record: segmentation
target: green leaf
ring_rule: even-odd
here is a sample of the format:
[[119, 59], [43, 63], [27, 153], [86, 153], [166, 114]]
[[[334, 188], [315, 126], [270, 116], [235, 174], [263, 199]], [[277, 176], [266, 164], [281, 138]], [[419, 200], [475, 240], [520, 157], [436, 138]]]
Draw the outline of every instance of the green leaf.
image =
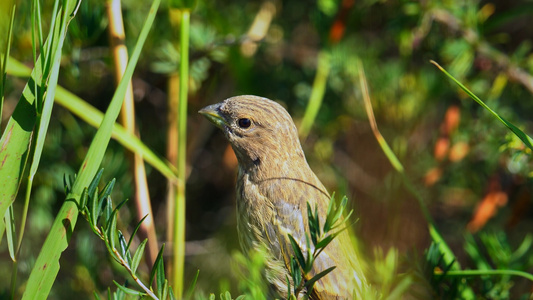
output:
[[165, 245], [166, 244], [163, 244], [157, 256], [150, 274], [150, 278], [149, 283], [150, 281], [150, 286], [152, 286], [159, 264], [160, 260], [161, 262], [163, 258], [163, 253]]
[[314, 260], [313, 254], [311, 252], [311, 248], [309, 239], [309, 235], [306, 234], [305, 236], [306, 240], [306, 259], [305, 257], [306, 265], [304, 266], [302, 266], [304, 273], [308, 273], [312, 268]]
[[[291, 285], [289, 277], [286, 275], [287, 286], [287, 290], [288, 296], [287, 294], [288, 299], [291, 299], [291, 294], [292, 296], [291, 289]], [[291, 265], [291, 275], [292, 273], [292, 263]]]
[[93, 291], [93, 294], [96, 300], [100, 300], [101, 299], [97, 292], [95, 291]]
[[128, 242], [126, 250], [128, 250], [129, 249], [134, 238], [140, 227], [142, 223], [148, 216], [149, 215], [145, 215], [137, 224], [133, 232], [130, 237], [129, 241]]
[[306, 269], [306, 262], [304, 258], [303, 254], [298, 244], [295, 240], [291, 234], [288, 235], [291, 245], [295, 254], [297, 260], [302, 268], [302, 269]]
[[139, 265], [144, 253], [146, 242], [147, 244], [148, 239], [144, 239], [146, 240], [143, 240], [136, 250], [131, 263], [131, 269], [133, 274], [136, 274], [136, 271]]
[[[0, 61], [0, 116], [2, 116], [4, 99], [5, 89], [6, 77], [8, 58], [10, 54], [11, 43], [12, 41], [13, 27], [15, 16], [16, 6], [14, 3], [11, 10], [10, 22], [8, 32], [6, 37], [5, 46], [3, 53], [4, 54], [3, 61]], [[1, 126], [1, 119], [0, 124]]]
[[331, 234], [320, 240], [320, 242], [314, 247], [319, 248], [323, 248], [327, 247], [332, 240], [338, 235], [336, 234]]
[[[123, 300], [127, 299], [127, 294], [123, 291], [121, 289], [117, 289], [113, 294], [114, 300]], [[124, 285], [125, 287], [125, 284]]]
[[160, 298], [161, 299], [167, 299], [168, 295], [169, 286], [168, 285], [168, 280], [166, 279], [165, 278], [162, 290], [162, 294]]
[[117, 238], [117, 231], [116, 227], [117, 223], [117, 211], [114, 211], [111, 215], [111, 217], [107, 226], [106, 232], [109, 242], [111, 249], [115, 250], [116, 249], [116, 245], [115, 245]]
[[70, 175], [66, 174], [64, 174], [63, 179], [65, 194], [66, 195], [68, 195], [70, 193], [72, 185], [72, 179]]
[[220, 299], [223, 300], [232, 300], [232, 299], [231, 295], [229, 291], [224, 292], [226, 293], [221, 293], [220, 295]]
[[103, 211], [104, 219], [104, 224], [108, 224], [110, 220], [110, 218], [127, 200], [128, 199], [123, 200], [114, 210], [112, 207], [112, 201], [110, 195], [111, 192], [114, 187], [115, 182], [115, 178], [112, 181], [107, 184], [103, 191], [99, 195], [99, 210], [101, 214]]
[[177, 299], [174, 294], [172, 287], [170, 285], [169, 290], [169, 297], [171, 300], [175, 300]]
[[332, 223], [332, 219], [334, 215], [332, 212], [335, 208], [335, 193], [333, 192], [329, 202], [327, 211], [326, 218], [323, 228], [323, 232], [326, 233], [330, 230]]
[[158, 295], [161, 299], [164, 291], [164, 285], [166, 280], [165, 276], [163, 259], [161, 255], [161, 259], [156, 260], [157, 270], [156, 274], [157, 272], [156, 278]]
[[517, 250], [513, 252], [510, 258], [510, 261], [513, 262], [517, 261], [522, 258], [527, 254], [529, 253], [533, 244], [533, 237], [531, 234], [527, 234], [524, 239], [523, 241], [517, 249]]
[[[52, 65], [50, 75], [48, 79], [48, 83], [47, 85], [44, 78], [40, 86], [46, 86], [46, 92], [39, 114], [38, 121], [36, 134], [33, 147], [33, 157], [31, 163], [29, 175], [29, 181], [32, 181], [37, 171], [42, 153], [47, 132], [54, 103], [55, 92], [59, 75], [61, 56], [64, 39], [64, 37], [55, 39], [57, 44], [54, 44], [54, 39], [52, 39], [52, 43], [48, 43], [50, 55], [45, 55], [45, 58], [49, 60]], [[63, 26], [58, 26], [56, 30], [53, 31], [55, 35], [63, 35], [62, 31], [67, 29], [64, 24]], [[65, 14], [61, 22], [67, 22]], [[38, 97], [36, 104], [39, 104], [40, 97]], [[57, 18], [53, 18], [53, 22], [55, 22]], [[50, 49], [53, 45], [54, 49]]]
[[346, 196], [344, 196], [341, 201], [341, 203], [336, 211], [336, 212], [333, 218], [332, 219], [332, 228], [334, 228], [338, 226], [336, 223], [341, 218], [345, 208], [347, 204], [347, 200]]
[[147, 294], [136, 290], [135, 290], [128, 288], [120, 284], [114, 280], [113, 279], [114, 284], [122, 291], [127, 294], [135, 296], [141, 297], [146, 295]]
[[85, 208], [88, 202], [88, 194], [87, 189], [86, 187], [83, 191], [81, 196], [80, 197], [80, 202], [79, 209], [82, 210]]
[[17, 261], [16, 260], [16, 237], [15, 222], [14, 217], [13, 206], [11, 205], [6, 212], [4, 218], [4, 220], [6, 224], [6, 235], [8, 247], [9, 254], [13, 262]]
[[333, 266], [319, 273], [313, 277], [309, 280], [305, 282], [304, 286], [308, 288], [308, 294], [312, 290], [314, 285], [316, 281], [320, 280], [321, 278], [325, 276], [336, 268], [336, 266]]
[[101, 179], [104, 169], [100, 169], [94, 177], [91, 182], [87, 188], [88, 190], [88, 194], [92, 195], [96, 192], [94, 191], [98, 192], [98, 185]]
[[110, 182], [108, 182], [102, 191], [99, 195], [100, 202], [102, 199], [107, 198], [111, 193], [114, 187], [116, 180], [114, 177]]
[[307, 203], [308, 223], [311, 239], [313, 243], [313, 245], [316, 245], [318, 238], [317, 230], [319, 227], [317, 220], [318, 222], [318, 218], [317, 214], [313, 215], [311, 207], [308, 201]]
[[352, 208], [350, 211], [345, 217], [343, 222], [346, 222], [350, 218], [354, 211]]
[[129, 253], [126, 249], [127, 246], [126, 241], [124, 236], [120, 230], [118, 230], [118, 239], [120, 247], [120, 255], [125, 259], [129, 266], [130, 265], [131, 267], [131, 255], [128, 255]]
[[315, 234], [318, 236], [320, 236], [320, 218], [318, 212], [318, 204], [315, 204], [314, 220], [314, 224]]
[[113, 216], [112, 200], [110, 196], [106, 197], [103, 203], [105, 203], [103, 209], [103, 215], [102, 215], [104, 218], [103, 223], [105, 227], [106, 231], [110, 224], [111, 219]]
[[93, 227], [97, 227], [97, 224], [98, 220], [101, 210], [100, 205], [97, 200], [98, 198], [98, 190], [95, 190], [93, 194], [89, 194], [88, 204], [90, 212], [91, 223]]
[[296, 293], [296, 289], [299, 287], [302, 280], [302, 276], [300, 267], [297, 260], [292, 256], [291, 257], [291, 275], [293, 280], [294, 288], [294, 293]]
[[195, 276], [192, 281], [190, 285], [185, 294], [185, 299], [189, 299], [191, 298], [193, 293], [196, 286], [197, 281], [199, 276], [200, 270], [198, 269]]

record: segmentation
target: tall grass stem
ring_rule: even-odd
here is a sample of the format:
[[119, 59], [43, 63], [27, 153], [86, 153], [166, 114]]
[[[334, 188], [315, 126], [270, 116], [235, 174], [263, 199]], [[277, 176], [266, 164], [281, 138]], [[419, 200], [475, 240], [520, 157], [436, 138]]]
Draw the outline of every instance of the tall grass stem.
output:
[[183, 291], [183, 282], [185, 247], [185, 216], [186, 202], [185, 192], [186, 168], [187, 114], [187, 107], [188, 85], [189, 77], [188, 73], [189, 69], [189, 41], [190, 19], [190, 10], [185, 8], [181, 10], [180, 39], [180, 61], [179, 84], [179, 101], [178, 140], [178, 181], [175, 208], [174, 224], [173, 263], [173, 286], [177, 297], [181, 298]]

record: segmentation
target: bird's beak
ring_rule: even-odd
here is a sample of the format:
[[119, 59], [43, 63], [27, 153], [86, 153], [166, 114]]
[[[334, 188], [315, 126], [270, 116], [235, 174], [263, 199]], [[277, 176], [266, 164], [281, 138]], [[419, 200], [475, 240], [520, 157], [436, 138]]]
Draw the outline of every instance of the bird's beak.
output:
[[227, 124], [226, 120], [222, 117], [219, 111], [219, 108], [220, 104], [214, 104], [207, 106], [198, 111], [198, 113], [202, 114], [204, 116], [211, 122], [216, 126], [222, 129], [223, 129], [226, 124], [227, 126]]

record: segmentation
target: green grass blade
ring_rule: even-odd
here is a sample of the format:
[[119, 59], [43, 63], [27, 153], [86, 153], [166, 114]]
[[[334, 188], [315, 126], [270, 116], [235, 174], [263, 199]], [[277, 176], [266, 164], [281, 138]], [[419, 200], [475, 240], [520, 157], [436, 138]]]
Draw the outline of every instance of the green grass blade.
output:
[[506, 120], [488, 106], [479, 98], [474, 94], [460, 82], [450, 74], [434, 60], [429, 61], [433, 64], [453, 81], [466, 93], [475, 101], [480, 105], [487, 110], [498, 120], [502, 123], [509, 129], [518, 137], [522, 140], [525, 145], [533, 151], [533, 140], [526, 134], [521, 130]]
[[309, 133], [318, 113], [324, 97], [327, 81], [329, 75], [330, 67], [330, 62], [329, 55], [325, 51], [321, 51], [318, 56], [317, 71], [313, 84], [311, 95], [299, 129], [299, 135], [302, 140], [305, 140]]
[[[31, 187], [33, 183], [33, 178], [36, 173], [38, 168], [51, 115], [54, 102], [55, 89], [56, 89], [58, 80], [62, 48], [64, 42], [64, 38], [60, 38], [56, 46], [52, 51], [50, 56], [53, 56], [51, 76], [48, 80], [46, 95], [42, 105], [41, 104], [42, 110], [38, 115], [39, 124], [33, 147], [33, 157], [31, 161], [30, 171], [27, 185], [23, 215], [19, 236], [19, 245], [21, 244], [24, 233], [27, 213], [31, 192]], [[53, 32], [58, 35], [60, 31], [65, 33], [67, 24], [65, 24], [63, 28], [58, 28]], [[63, 15], [62, 23], [67, 23], [66, 15]], [[36, 102], [40, 101], [39, 97]], [[41, 85], [45, 85], [44, 81]]]
[[40, 160], [49, 123], [54, 102], [54, 97], [59, 74], [61, 55], [61, 51], [64, 39], [61, 40], [54, 52], [55, 52], [52, 70], [47, 89], [46, 95], [42, 107], [42, 111], [40, 114], [37, 134], [35, 140], [35, 147], [29, 175], [30, 179], [33, 179], [38, 167]]
[[4, 218], [6, 225], [6, 235], [8, 247], [9, 254], [11, 258], [15, 263], [16, 259], [16, 238], [15, 223], [13, 210], [13, 206], [11, 205], [6, 212]]
[[19, 77], [30, 77], [33, 70], [21, 62], [12, 57], [8, 57], [8, 59], [6, 67], [6, 71], [8, 75]]
[[[31, 85], [26, 85], [21, 98], [6, 126], [5, 130], [0, 140], [0, 178], [3, 178], [0, 182], [0, 215], [5, 215], [6, 210], [15, 200], [22, 178], [27, 161], [31, 136], [36, 119], [36, 112], [33, 103], [35, 99]], [[41, 75], [40, 69], [36, 68], [32, 73], [32, 79]], [[4, 232], [2, 228], [0, 235]]]
[[[28, 157], [30, 143], [32, 138], [32, 134], [36, 121], [35, 98], [35, 87], [34, 82], [43, 75], [39, 63], [37, 63], [31, 74], [31, 76], [23, 91], [18, 103], [13, 112], [0, 139], [0, 177], [2, 180], [0, 182], [0, 216], [4, 216], [7, 209], [15, 200], [26, 165]], [[0, 221], [0, 237], [4, 231], [4, 225]]]
[[[173, 181], [178, 181], [177, 172], [176, 168], [165, 159], [156, 154], [137, 137], [127, 132], [120, 124], [115, 123], [113, 127], [112, 137], [118, 141], [122, 145], [130, 151], [141, 154], [146, 162], [152, 166], [167, 178]], [[59, 104], [67, 109], [75, 115], [93, 127], [98, 128], [103, 120], [103, 113], [82, 99], [58, 85], [55, 95], [55, 103]], [[20, 77], [25, 77], [29, 76], [31, 70], [26, 66], [14, 59], [10, 57], [7, 71], [9, 75]]]
[[12, 38], [14, 19], [15, 17], [16, 5], [13, 5], [11, 11], [10, 23], [8, 31], [7, 38], [5, 42], [5, 48], [3, 51], [3, 58], [0, 62], [0, 126], [1, 124], [1, 118], [3, 110], [4, 96], [5, 84], [7, 76], [7, 65], [10, 52]]
[[[91, 181], [99, 167], [110, 139], [113, 125], [117, 118], [128, 83], [131, 78], [142, 49], [154, 20], [160, 1], [155, 0], [152, 4], [145, 23], [142, 28], [140, 34], [124, 75], [112, 99], [101, 125], [94, 138], [74, 183], [70, 194], [60, 210], [45, 241], [30, 275], [23, 299], [46, 299], [59, 270], [59, 258], [68, 245], [69, 240], [76, 223], [78, 215], [77, 203], [83, 190]], [[66, 11], [73, 11], [73, 2], [68, 2]]]
[[143, 46], [153, 22], [160, 0], [154, 0], [146, 21], [141, 31], [135, 47], [132, 53], [131, 58], [125, 70], [124, 76], [120, 82], [108, 108], [106, 113], [92, 142], [85, 159], [78, 173], [79, 174], [73, 186], [73, 192], [81, 191], [85, 184], [92, 179], [102, 160], [107, 146], [110, 140], [113, 126], [119, 113], [127, 86], [132, 76]]
[[[479, 276], [497, 276], [502, 275], [519, 276], [527, 279], [533, 282], [533, 274], [528, 273], [523, 271], [515, 270], [510, 270], [507, 269], [503, 270], [459, 270], [447, 271], [446, 276], [460, 277]], [[440, 273], [435, 273], [438, 274]]]
[[[119, 124], [115, 123], [113, 126], [112, 136], [121, 144], [130, 151], [141, 154], [144, 160], [167, 178], [173, 181], [177, 181], [177, 170], [167, 160], [156, 154], [137, 137], [128, 132]], [[69, 110], [79, 118], [96, 128], [98, 128], [103, 118], [103, 114], [98, 110], [89, 104], [65, 89], [59, 87], [56, 91], [56, 102]]]

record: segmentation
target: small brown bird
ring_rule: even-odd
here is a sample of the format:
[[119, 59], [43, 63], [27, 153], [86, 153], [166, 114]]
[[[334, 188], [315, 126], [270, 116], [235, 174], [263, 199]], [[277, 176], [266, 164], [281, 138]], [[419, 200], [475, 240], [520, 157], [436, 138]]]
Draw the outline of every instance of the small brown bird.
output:
[[[266, 260], [266, 277], [276, 291], [282, 297], [287, 297], [287, 278], [292, 278], [289, 274], [290, 257], [294, 256], [288, 234], [295, 238], [302, 250], [306, 248], [305, 235], [308, 228], [307, 201], [314, 208], [316, 204], [323, 225], [330, 199], [328, 192], [308, 165], [298, 137], [298, 133], [291, 117], [283, 107], [274, 101], [261, 97], [245, 95], [230, 98], [222, 102], [208, 106], [199, 111], [224, 132], [238, 158], [237, 201], [237, 220], [240, 243], [245, 253], [252, 249], [267, 248], [269, 256]], [[337, 267], [316, 283], [309, 299], [352, 299], [361, 297], [360, 291], [366, 286], [366, 280], [348, 233], [344, 231], [334, 239], [316, 259], [311, 272], [312, 276], [332, 266]]]

